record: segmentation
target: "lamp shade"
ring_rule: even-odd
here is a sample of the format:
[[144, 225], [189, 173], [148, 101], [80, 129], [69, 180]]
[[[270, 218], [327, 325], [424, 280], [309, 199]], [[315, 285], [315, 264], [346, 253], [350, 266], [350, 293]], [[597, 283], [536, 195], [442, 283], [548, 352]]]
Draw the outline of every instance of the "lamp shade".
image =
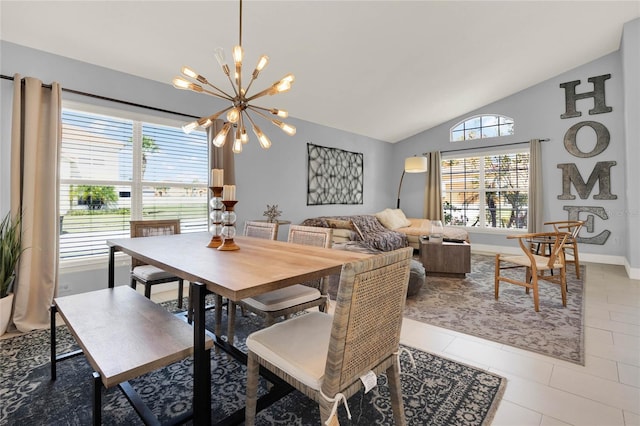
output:
[[404, 171], [407, 173], [422, 173], [427, 172], [428, 168], [428, 161], [426, 157], [422, 156], [416, 156], [412, 157], [405, 158], [405, 162]]

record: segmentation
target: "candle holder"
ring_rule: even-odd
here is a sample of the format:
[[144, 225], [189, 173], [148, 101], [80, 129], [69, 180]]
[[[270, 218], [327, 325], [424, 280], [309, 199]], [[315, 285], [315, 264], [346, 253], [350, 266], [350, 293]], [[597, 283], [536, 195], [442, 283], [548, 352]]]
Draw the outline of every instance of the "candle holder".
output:
[[213, 234], [211, 239], [207, 247], [212, 248], [218, 248], [223, 244], [222, 233], [223, 225], [222, 227], [223, 206], [222, 197], [223, 187], [219, 186], [213, 186], [208, 188], [212, 191], [213, 195], [210, 201], [211, 212], [210, 216]]
[[222, 214], [222, 219], [223, 225], [221, 234], [223, 239], [223, 244], [216, 249], [223, 251], [239, 250], [241, 248], [233, 241], [236, 234], [235, 224], [236, 220], [236, 215], [234, 211], [234, 207], [238, 200], [223, 200], [222, 203], [225, 207], [225, 210]]

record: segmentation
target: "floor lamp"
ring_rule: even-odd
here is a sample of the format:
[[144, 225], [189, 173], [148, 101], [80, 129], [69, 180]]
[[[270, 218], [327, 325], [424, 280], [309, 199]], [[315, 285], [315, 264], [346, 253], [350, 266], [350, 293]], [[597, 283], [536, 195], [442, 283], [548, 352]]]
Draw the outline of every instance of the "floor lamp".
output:
[[400, 181], [397, 198], [397, 208], [400, 208], [400, 194], [403, 180], [405, 173], [422, 173], [427, 172], [428, 168], [428, 159], [423, 156], [415, 156], [413, 157], [409, 157], [405, 159], [405, 163], [403, 172]]

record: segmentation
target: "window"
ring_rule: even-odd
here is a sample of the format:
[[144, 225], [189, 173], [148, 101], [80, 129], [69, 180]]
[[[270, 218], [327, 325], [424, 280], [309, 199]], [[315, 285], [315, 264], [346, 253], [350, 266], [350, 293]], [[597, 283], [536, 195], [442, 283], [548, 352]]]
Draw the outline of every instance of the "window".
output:
[[512, 149], [508, 152], [462, 157], [443, 158], [442, 163], [443, 204], [445, 224], [484, 228], [512, 228], [526, 229], [528, 217], [529, 159], [528, 148], [524, 150], [516, 150]]
[[514, 122], [512, 118], [498, 115], [483, 115], [467, 119], [455, 125], [450, 132], [450, 141], [453, 142], [477, 139], [489, 138], [510, 135], [514, 135]]
[[109, 238], [129, 237], [129, 220], [137, 219], [181, 218], [181, 232], [207, 230], [207, 213], [208, 152], [205, 132], [195, 132], [188, 135], [183, 133], [179, 123], [163, 124], [100, 114], [63, 107], [62, 118], [62, 141], [60, 169], [60, 258], [64, 260], [109, 253], [105, 241]]

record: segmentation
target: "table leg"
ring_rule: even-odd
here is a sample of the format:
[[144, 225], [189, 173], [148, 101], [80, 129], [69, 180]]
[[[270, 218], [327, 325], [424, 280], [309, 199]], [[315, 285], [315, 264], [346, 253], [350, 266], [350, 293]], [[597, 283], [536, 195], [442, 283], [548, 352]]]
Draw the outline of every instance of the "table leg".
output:
[[194, 310], [193, 317], [194, 341], [194, 424], [201, 425], [207, 425], [211, 423], [211, 395], [210, 388], [211, 384], [210, 373], [210, 350], [205, 350], [205, 300], [206, 288], [204, 284], [200, 283], [192, 283], [192, 289], [193, 304]]
[[108, 276], [108, 288], [114, 288], [115, 278], [115, 247], [110, 247], [109, 250], [109, 255]]

